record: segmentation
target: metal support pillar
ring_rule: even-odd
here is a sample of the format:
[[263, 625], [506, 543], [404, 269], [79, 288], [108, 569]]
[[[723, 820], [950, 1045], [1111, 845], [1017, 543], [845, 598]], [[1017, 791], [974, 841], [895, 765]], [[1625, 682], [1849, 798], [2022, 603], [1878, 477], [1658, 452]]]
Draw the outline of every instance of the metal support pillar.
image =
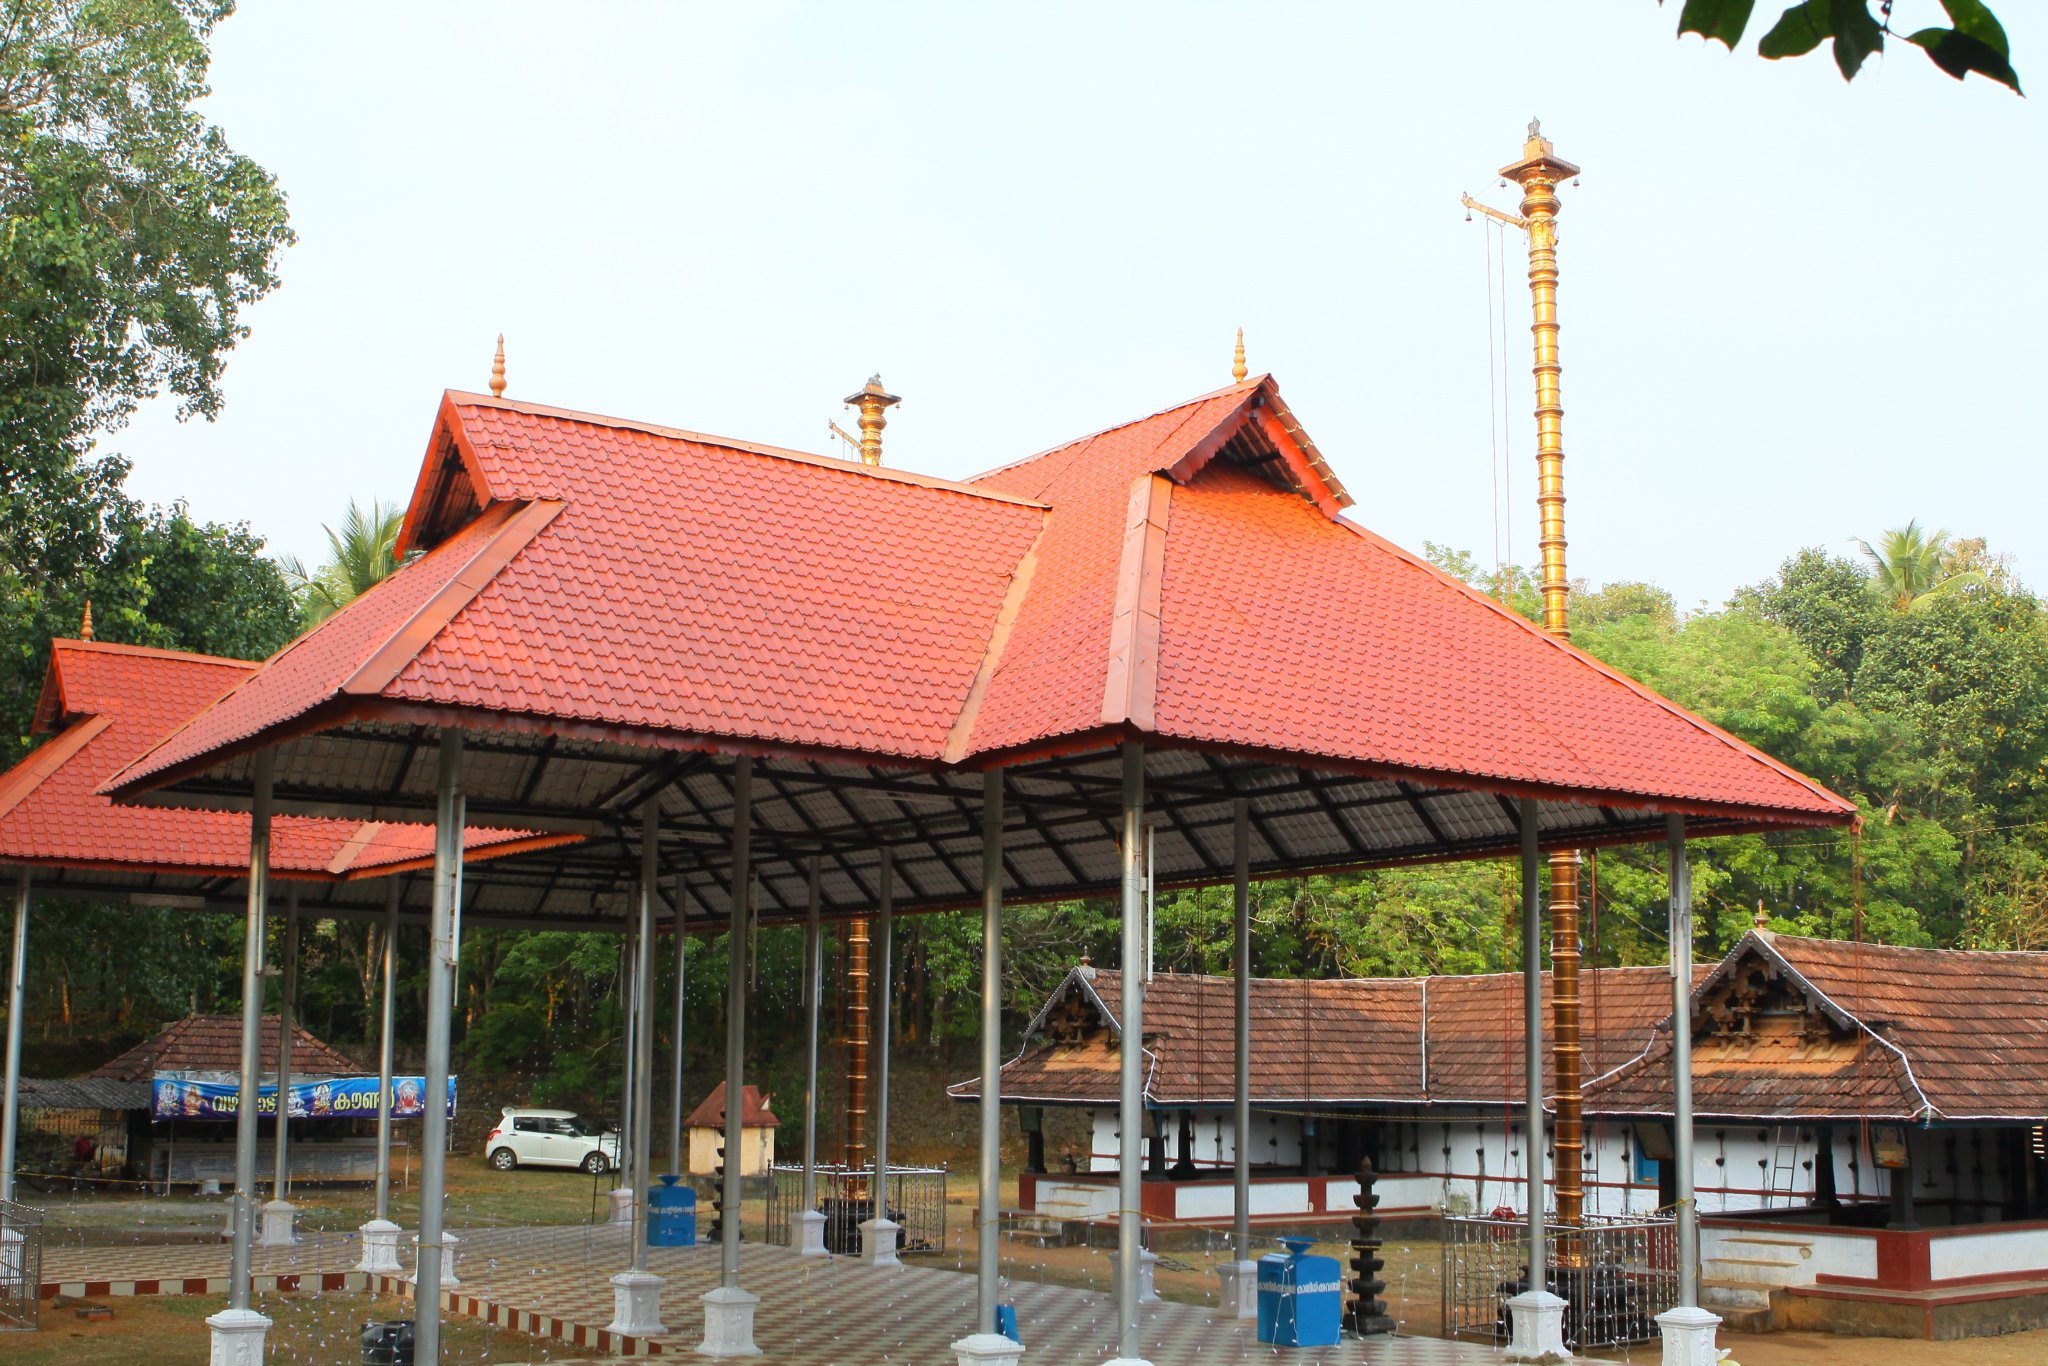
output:
[[1249, 882], [1249, 801], [1240, 797], [1233, 802], [1233, 867], [1234, 923], [1233, 966], [1234, 1006], [1233, 1127], [1233, 1259], [1218, 1269], [1222, 1282], [1221, 1308], [1226, 1315], [1240, 1319], [1257, 1317], [1256, 1262], [1252, 1259], [1250, 1180], [1251, 1169], [1250, 1040], [1251, 924]]
[[270, 1201], [263, 1206], [258, 1244], [264, 1247], [295, 1245], [295, 1210], [288, 1201], [290, 1161], [289, 1104], [292, 1079], [292, 1049], [296, 1018], [298, 963], [300, 949], [299, 890], [296, 883], [287, 883], [285, 922], [281, 948], [282, 961], [279, 994], [276, 1101], [274, 1109], [274, 1162]]
[[1546, 1125], [1543, 1105], [1542, 904], [1540, 881], [1539, 806], [1533, 799], [1520, 802], [1521, 874], [1526, 1088], [1523, 1145], [1527, 1182], [1528, 1272], [1525, 1290], [1508, 1301], [1510, 1320], [1509, 1360], [1558, 1363], [1569, 1359], [1562, 1342], [1564, 1300], [1548, 1291], [1544, 1166]]
[[266, 910], [267, 905], [274, 752], [266, 748], [254, 760], [249, 866], [245, 926], [240, 1074], [236, 1126], [236, 1158], [229, 1297], [230, 1310], [250, 1309], [250, 1273], [255, 1221], [256, 1164], [259, 1138], [257, 1097], [260, 1085], [260, 1050]]
[[1001, 769], [990, 769], [983, 774], [982, 815], [982, 951], [980, 1043], [976, 1306], [974, 1330], [952, 1344], [958, 1362], [1015, 1362], [1023, 1349], [995, 1330], [1000, 1287], [1000, 1192], [1002, 944], [1002, 913], [1004, 893], [1004, 783]]
[[454, 983], [460, 953], [459, 926], [466, 803], [462, 794], [463, 732], [445, 729], [439, 743], [425, 1050], [424, 1097], [416, 1283], [416, 1360], [423, 1366], [437, 1366], [440, 1360], [441, 1292], [444, 1279], [445, 1159], [448, 1136], [447, 1100]]
[[893, 979], [893, 901], [894, 883], [893, 850], [885, 845], [880, 851], [878, 911], [875, 932], [879, 950], [874, 989], [875, 1052], [877, 1063], [875, 1083], [875, 1140], [870, 1219], [863, 1226], [862, 1256], [873, 1265], [900, 1265], [896, 1253], [899, 1226], [888, 1216], [887, 1199], [889, 1165], [888, 1142]]
[[1675, 813], [1667, 818], [1669, 885], [1669, 930], [1673, 1000], [1673, 1082], [1674, 1086], [1672, 1164], [1675, 1169], [1674, 1226], [1679, 1273], [1678, 1304], [1656, 1316], [1664, 1342], [1664, 1361], [1684, 1366], [1711, 1366], [1721, 1356], [1714, 1343], [1720, 1318], [1699, 1305], [1698, 1216], [1693, 1167], [1694, 1159], [1691, 1029], [1693, 907], [1684, 817]]
[[792, 1214], [791, 1244], [801, 1256], [824, 1256], [827, 1251], [824, 1241], [825, 1218], [817, 1207], [816, 1174], [817, 1144], [819, 1039], [822, 987], [821, 880], [821, 857], [813, 854], [807, 866], [807, 909], [804, 946], [804, 990], [806, 1009], [806, 1064], [804, 1098], [804, 1134], [802, 1187], [798, 1210]]
[[655, 1337], [668, 1331], [660, 1315], [660, 1294], [665, 1281], [647, 1269], [652, 1157], [654, 1007], [655, 907], [659, 882], [659, 795], [649, 798], [642, 810], [640, 875], [637, 883], [633, 1002], [629, 1040], [637, 1086], [631, 1094], [630, 1121], [632, 1161], [630, 1171], [631, 1207], [629, 1268], [611, 1279], [615, 1297], [615, 1313], [607, 1331], [625, 1338]]
[[270, 1320], [251, 1308], [251, 1275], [255, 1214], [254, 1193], [258, 1142], [257, 1096], [259, 1087], [264, 921], [267, 893], [275, 750], [258, 750], [252, 761], [250, 851], [245, 922], [239, 1081], [236, 1120], [236, 1153], [228, 1307], [208, 1318], [212, 1359], [260, 1366]]
[[32, 898], [30, 869], [24, 866], [17, 870], [15, 904], [8, 990], [8, 1021], [5, 1048], [4, 1096], [0, 1096], [0, 1203], [14, 1200], [19, 1106], [20, 1059], [24, 1014], [27, 939]]
[[739, 1286], [741, 1213], [744, 1160], [743, 1140], [748, 910], [753, 881], [751, 836], [754, 759], [743, 754], [735, 761], [731, 825], [730, 892], [726, 1017], [725, 1166], [722, 1184], [723, 1219], [719, 1286], [702, 1297], [706, 1307], [704, 1338], [698, 1352], [713, 1357], [756, 1355], [752, 1327], [759, 1298]]
[[632, 1198], [630, 1176], [636, 1156], [636, 1140], [631, 1119], [642, 1079], [638, 1076], [637, 1022], [642, 1006], [639, 996], [641, 943], [639, 937], [638, 905], [636, 901], [626, 907], [621, 986], [623, 1021], [621, 1111], [619, 1118], [618, 1165], [613, 1196], [615, 1215], [630, 1222]]
[[678, 881], [673, 917], [674, 951], [674, 986], [672, 1008], [671, 1106], [669, 1130], [669, 1171], [680, 1180], [686, 1169], [687, 1154], [684, 1147], [684, 1123], [685, 1113], [684, 1068], [686, 985], [686, 944], [685, 924], [686, 892]]
[[379, 1076], [375, 1203], [373, 1219], [361, 1227], [363, 1253], [356, 1269], [362, 1273], [397, 1275], [402, 1272], [397, 1246], [400, 1229], [390, 1218], [396, 955], [395, 942], [402, 896], [402, 880], [395, 875], [387, 879], [381, 966]]
[[1148, 930], [1143, 859], [1144, 844], [1145, 764], [1143, 745], [1126, 741], [1122, 753], [1121, 890], [1121, 957], [1119, 1023], [1119, 1204], [1116, 1287], [1117, 1363], [1140, 1363], [1138, 1310], [1141, 1288], [1143, 1139], [1144, 1129], [1143, 1013]]

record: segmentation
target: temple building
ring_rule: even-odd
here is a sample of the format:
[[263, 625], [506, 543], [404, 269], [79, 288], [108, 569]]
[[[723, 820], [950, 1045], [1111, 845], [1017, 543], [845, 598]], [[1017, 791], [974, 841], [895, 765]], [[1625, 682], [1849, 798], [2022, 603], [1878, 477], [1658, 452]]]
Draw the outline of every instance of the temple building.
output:
[[[1695, 1185], [1702, 1215], [1705, 1297], [1723, 1314], [1819, 1328], [1848, 1313], [1917, 1337], [1982, 1331], [1988, 1314], [2048, 1323], [2048, 1036], [2048, 954], [1946, 951], [1799, 938], [1759, 929], [1746, 934], [1719, 964], [1697, 970], [1692, 999]], [[1374, 1160], [1382, 1217], [1526, 1211], [1528, 1170], [1518, 1101], [1523, 1092], [1519, 975], [1252, 982], [1253, 1218], [1274, 1227], [1350, 1217], [1359, 1158]], [[1230, 979], [1158, 973], [1146, 987], [1146, 1212], [1149, 1220], [1227, 1224], [1231, 1217], [1233, 1008]], [[1664, 966], [1592, 969], [1584, 976], [1587, 1135], [1583, 1176], [1588, 1218], [1644, 1214], [1672, 1203], [1669, 977]], [[1035, 1131], [1047, 1106], [1091, 1111], [1089, 1152], [1046, 1155], [1040, 1142], [1020, 1183], [1020, 1207], [1047, 1220], [1100, 1221], [1116, 1209], [1119, 973], [1082, 966], [1070, 972], [1036, 1016], [1002, 1078], [1001, 1098]], [[950, 1088], [957, 1099], [979, 1095], [974, 1080]]]

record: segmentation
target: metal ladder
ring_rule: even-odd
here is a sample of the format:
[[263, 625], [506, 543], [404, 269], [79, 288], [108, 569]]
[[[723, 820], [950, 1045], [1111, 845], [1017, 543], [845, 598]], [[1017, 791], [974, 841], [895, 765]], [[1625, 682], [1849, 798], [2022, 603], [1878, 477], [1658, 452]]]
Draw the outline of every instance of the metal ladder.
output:
[[1776, 1197], [1781, 1194], [1787, 1198], [1788, 1205], [1796, 1204], [1798, 1163], [1799, 1127], [1780, 1125], [1774, 1130], [1774, 1148], [1769, 1181], [1764, 1203], [1766, 1209], [1772, 1208]]

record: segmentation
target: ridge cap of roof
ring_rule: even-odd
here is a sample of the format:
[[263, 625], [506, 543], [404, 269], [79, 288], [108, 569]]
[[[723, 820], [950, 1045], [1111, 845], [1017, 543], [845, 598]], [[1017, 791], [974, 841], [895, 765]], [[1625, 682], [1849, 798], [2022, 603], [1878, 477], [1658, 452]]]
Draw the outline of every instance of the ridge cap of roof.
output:
[[1347, 516], [1339, 515], [1331, 520], [1415, 567], [1451, 586], [1558, 650], [1592, 668], [1598, 675], [1736, 751], [1740, 755], [1760, 763], [1820, 799], [1835, 805], [1848, 824], [1860, 821], [1860, 809], [1845, 798], [1715, 724], [1668, 699], [1573, 644], [1550, 633], [1478, 589]]
[[479, 407], [621, 430], [785, 460], [883, 479], [889, 482], [935, 489], [1000, 502], [1042, 509], [1048, 506], [1040, 501], [974, 486], [971, 482], [945, 478], [887, 466], [869, 466], [860, 461], [630, 419], [449, 389], [444, 399], [458, 406]]
[[259, 666], [260, 662], [174, 649], [97, 640], [56, 637], [50, 641], [53, 655], [59, 650], [163, 659], [221, 667], [228, 667], [252, 670]]
[[1267, 384], [1273, 376], [1263, 373], [1209, 392], [1175, 403], [1143, 416], [1118, 422], [969, 476], [966, 482], [974, 484], [1029, 464], [1035, 461], [1107, 435], [1229, 394], [1252, 391]]

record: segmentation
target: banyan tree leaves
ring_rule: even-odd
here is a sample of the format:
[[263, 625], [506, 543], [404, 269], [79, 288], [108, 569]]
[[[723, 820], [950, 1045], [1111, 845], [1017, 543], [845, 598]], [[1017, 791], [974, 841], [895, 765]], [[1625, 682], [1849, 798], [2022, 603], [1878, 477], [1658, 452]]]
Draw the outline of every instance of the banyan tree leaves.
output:
[[[1786, 8], [1759, 42], [1758, 54], [1771, 61], [1805, 55], [1828, 42], [1844, 79], [1853, 79], [1871, 55], [1882, 52], [1890, 29], [1891, 0], [1879, 0], [1875, 14], [1867, 0], [1804, 0]], [[1974, 72], [2021, 92], [2004, 28], [1983, 0], [1941, 0], [1952, 27], [1928, 27], [1905, 37], [1906, 41], [1922, 48], [1939, 68], [1959, 81]], [[1741, 41], [1755, 10], [1755, 0], [1685, 0], [1679, 16], [1679, 34], [1694, 33], [1732, 49]]]

